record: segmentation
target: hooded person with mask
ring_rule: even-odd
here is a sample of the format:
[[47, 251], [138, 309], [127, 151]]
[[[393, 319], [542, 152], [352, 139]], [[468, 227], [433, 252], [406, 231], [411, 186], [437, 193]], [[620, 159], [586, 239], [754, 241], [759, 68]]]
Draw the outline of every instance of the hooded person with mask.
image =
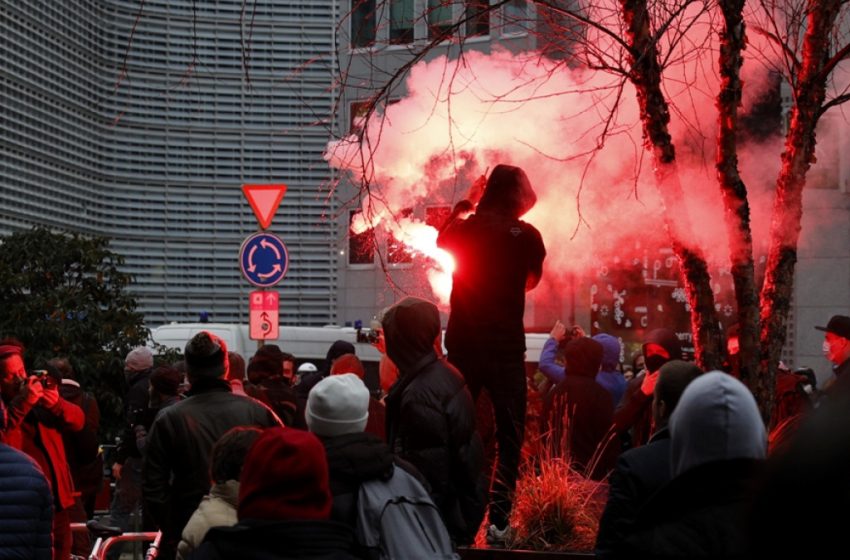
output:
[[[546, 252], [539, 230], [520, 218], [534, 206], [536, 197], [526, 174], [520, 167], [501, 164], [496, 166], [484, 185], [481, 179], [474, 184], [467, 199], [460, 201], [438, 236], [437, 245], [452, 254], [456, 264], [450, 301], [451, 308], [445, 340], [449, 360], [464, 376], [474, 400], [485, 387], [492, 401], [495, 416], [498, 457], [490, 497], [488, 539], [493, 545], [505, 541], [517, 476], [525, 422], [527, 390], [524, 359], [525, 349], [524, 324], [525, 292], [534, 288], [540, 281]], [[474, 207], [475, 212], [465, 220], [460, 216]]]
[[682, 350], [678, 337], [671, 329], [659, 328], [648, 332], [641, 350], [645, 361], [645, 369], [628, 382], [622, 399], [615, 410], [614, 419], [614, 430], [623, 437], [631, 429], [628, 447], [635, 447], [646, 444], [653, 429], [651, 407], [652, 397], [660, 368], [670, 360], [682, 360]]
[[613, 413], [613, 402], [610, 394], [595, 379], [600, 369], [603, 357], [603, 346], [598, 342], [586, 336], [568, 342], [564, 349], [564, 360], [569, 372], [546, 396], [542, 413], [542, 428], [547, 430], [547, 439], [554, 456], [567, 455], [573, 468], [579, 472], [586, 473], [594, 480], [602, 480], [613, 465], [617, 455], [617, 445], [608, 445]]
[[455, 368], [435, 353], [434, 342], [441, 333], [439, 312], [433, 303], [414, 297], [406, 297], [387, 311], [382, 320], [388, 357], [399, 367], [399, 378], [386, 397], [387, 441], [392, 451], [418, 469], [429, 484], [431, 495], [442, 515], [450, 534], [457, 544], [469, 544], [476, 534], [484, 513], [483, 448], [475, 426], [475, 407], [463, 378]]
[[634, 531], [625, 541], [621, 557], [721, 558], [746, 557], [747, 549], [748, 512], [764, 467], [767, 445], [766, 430], [754, 398], [746, 386], [726, 373], [714, 371], [698, 377], [687, 386], [669, 420], [672, 480], [654, 495], [642, 509]]

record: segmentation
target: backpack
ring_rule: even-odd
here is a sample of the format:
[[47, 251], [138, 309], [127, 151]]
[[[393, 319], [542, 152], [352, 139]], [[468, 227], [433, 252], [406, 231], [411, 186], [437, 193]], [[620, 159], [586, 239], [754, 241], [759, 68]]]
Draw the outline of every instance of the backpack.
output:
[[423, 560], [428, 559], [458, 560], [459, 556], [453, 551], [450, 537], [438, 509], [421, 483], [403, 469], [395, 467], [389, 480], [373, 480], [362, 483], [358, 492], [356, 530], [357, 541], [381, 559]]

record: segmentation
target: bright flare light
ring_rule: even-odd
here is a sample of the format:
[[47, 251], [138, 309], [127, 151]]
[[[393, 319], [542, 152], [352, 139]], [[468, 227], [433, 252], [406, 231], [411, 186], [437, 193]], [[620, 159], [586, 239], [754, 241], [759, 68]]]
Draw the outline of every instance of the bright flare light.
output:
[[438, 298], [440, 305], [448, 306], [452, 285], [452, 274], [455, 268], [455, 263], [452, 255], [437, 246], [437, 238], [438, 234], [437, 229], [420, 221], [404, 218], [395, 223], [385, 222], [390, 228], [394, 236], [408, 248], [433, 260], [436, 268], [429, 269], [427, 275], [434, 295]]

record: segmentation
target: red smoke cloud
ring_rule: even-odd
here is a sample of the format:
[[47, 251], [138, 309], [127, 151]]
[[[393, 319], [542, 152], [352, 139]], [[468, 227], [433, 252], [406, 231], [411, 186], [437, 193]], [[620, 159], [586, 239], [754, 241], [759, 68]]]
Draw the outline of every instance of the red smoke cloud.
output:
[[[364, 205], [365, 226], [384, 227], [403, 240], [422, 236], [405, 232], [422, 225], [411, 219], [396, 220], [402, 209], [438, 200], [451, 205], [461, 198], [470, 182], [485, 170], [503, 162], [525, 168], [539, 201], [524, 219], [540, 229], [548, 249], [546, 275], [576, 274], [580, 277], [603, 263], [641, 258], [640, 251], [632, 254], [637, 243], [663, 238], [659, 196], [654, 187], [650, 155], [645, 151], [634, 90], [611, 73], [571, 68], [533, 52], [514, 54], [498, 49], [491, 54], [467, 51], [461, 62], [443, 57], [413, 67], [406, 82], [407, 95], [366, 121], [363, 142], [353, 137], [329, 143], [326, 158], [331, 166], [347, 171], [356, 184], [367, 178], [374, 197]], [[689, 29], [686, 40], [665, 44], [674, 62], [665, 72], [665, 91], [671, 101], [671, 129], [677, 149], [679, 172], [696, 238], [691, 242], [702, 248], [711, 263], [728, 267], [728, 244], [714, 165], [717, 112], [716, 40], [703, 13], [700, 22]], [[765, 143], [742, 146], [739, 153], [741, 172], [749, 190], [755, 246], [761, 249], [767, 234], [773, 188], [780, 163], [782, 140], [777, 138]], [[750, 35], [749, 59], [744, 67], [745, 91], [743, 113], [762, 94], [769, 81], [764, 57], [771, 57]], [[615, 50], [608, 36], [589, 37], [601, 50]], [[447, 287], [434, 291], [445, 302]], [[417, 250], [428, 254], [433, 248], [423, 245]]]

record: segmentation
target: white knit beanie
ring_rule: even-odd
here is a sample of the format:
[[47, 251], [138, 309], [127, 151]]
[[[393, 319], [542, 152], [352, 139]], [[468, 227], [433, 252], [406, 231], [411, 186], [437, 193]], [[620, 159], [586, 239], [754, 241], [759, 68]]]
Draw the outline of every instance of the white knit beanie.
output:
[[352, 373], [338, 375], [332, 375], [321, 380], [310, 390], [307, 403], [305, 418], [309, 430], [319, 436], [330, 437], [352, 433], [362, 432], [365, 428], [368, 419], [369, 391], [359, 377]]

